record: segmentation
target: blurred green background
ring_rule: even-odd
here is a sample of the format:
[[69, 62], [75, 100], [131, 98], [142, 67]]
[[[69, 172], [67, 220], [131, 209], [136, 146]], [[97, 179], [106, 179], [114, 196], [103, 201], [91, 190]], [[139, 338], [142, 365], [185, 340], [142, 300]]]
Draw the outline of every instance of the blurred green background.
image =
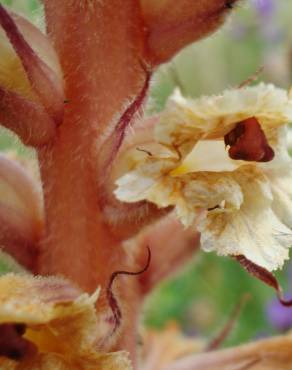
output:
[[[292, 2], [287, 0], [247, 0], [239, 5], [224, 27], [214, 35], [185, 49], [170, 63], [161, 67], [155, 76], [149, 110], [156, 111], [162, 109], [169, 95], [177, 84], [185, 95], [194, 96], [219, 92], [228, 87], [236, 86], [254, 74], [260, 66], [264, 66], [264, 70], [259, 79], [272, 82], [287, 89], [291, 84], [292, 76]], [[269, 320], [266, 313], [268, 305], [275, 296], [273, 291], [246, 274], [237, 263], [227, 258], [218, 257], [213, 254], [205, 254], [201, 252], [191, 261], [185, 270], [171, 280], [163, 283], [147, 301], [144, 318], [147, 325], [162, 328], [169, 320], [177, 320], [187, 333], [202, 335], [211, 339], [228, 318], [233, 307], [237, 304], [244, 293], [250, 293], [251, 298], [242, 311], [235, 328], [224, 345], [236, 344], [257, 337], [268, 335], [280, 331], [274, 320]], [[25, 14], [39, 25], [41, 21], [42, 10], [37, 0], [2, 0], [2, 2]], [[3, 129], [0, 138], [0, 150], [14, 149], [26, 156], [29, 152], [20, 145], [18, 141]], [[278, 276], [284, 288], [289, 290], [289, 263]], [[6, 272], [10, 267], [0, 260], [0, 269]], [[286, 309], [285, 315], [292, 318], [292, 309]]]

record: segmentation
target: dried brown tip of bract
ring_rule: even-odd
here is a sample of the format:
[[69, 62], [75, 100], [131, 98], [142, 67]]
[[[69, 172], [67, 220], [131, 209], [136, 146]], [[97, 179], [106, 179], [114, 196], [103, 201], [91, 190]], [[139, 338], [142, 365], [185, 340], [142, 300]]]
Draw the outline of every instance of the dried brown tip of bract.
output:
[[276, 292], [279, 300], [282, 305], [288, 307], [292, 306], [292, 300], [286, 300], [284, 299], [282, 289], [277, 280], [275, 276], [270, 272], [264, 268], [252, 262], [242, 255], [237, 255], [239, 256], [234, 256], [234, 259], [238, 261], [245, 270], [251, 275], [255, 277], [263, 282], [267, 285], [273, 288]]

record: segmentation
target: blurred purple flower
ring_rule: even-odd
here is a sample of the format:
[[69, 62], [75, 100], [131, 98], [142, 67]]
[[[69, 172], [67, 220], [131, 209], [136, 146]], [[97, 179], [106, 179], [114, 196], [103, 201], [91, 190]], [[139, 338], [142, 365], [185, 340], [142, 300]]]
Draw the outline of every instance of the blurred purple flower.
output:
[[276, 298], [275, 300], [274, 300], [268, 304], [266, 311], [268, 320], [273, 327], [278, 330], [282, 332], [284, 332], [288, 330], [292, 327], [292, 311], [291, 307], [286, 307], [282, 305], [281, 304]]
[[275, 13], [276, 5], [276, 1], [274, 0], [252, 0], [252, 3], [258, 12], [261, 16], [266, 17], [273, 15], [274, 11]]
[[251, 4], [255, 9], [257, 13], [259, 22], [259, 31], [264, 41], [268, 44], [272, 45], [281, 43], [283, 39], [283, 32], [282, 27], [279, 26], [278, 19], [278, 14], [277, 10], [278, 6], [278, 0], [251, 0]]

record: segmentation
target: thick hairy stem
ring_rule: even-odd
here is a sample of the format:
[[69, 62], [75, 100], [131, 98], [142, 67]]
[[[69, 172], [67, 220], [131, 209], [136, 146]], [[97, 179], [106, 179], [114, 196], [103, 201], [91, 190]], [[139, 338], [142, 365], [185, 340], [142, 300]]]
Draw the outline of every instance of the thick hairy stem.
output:
[[[143, 43], [139, 19], [139, 10], [135, 0], [115, 0], [108, 2], [47, 0], [45, 4], [46, 17], [49, 34], [53, 41], [59, 55], [65, 78], [67, 103], [65, 107], [65, 115], [63, 123], [58, 129], [56, 140], [38, 151], [43, 185], [46, 217], [46, 229], [41, 245], [39, 268], [40, 274], [61, 274], [71, 279], [85, 291], [93, 292], [99, 284], [103, 292], [98, 307], [102, 310], [108, 309], [105, 292], [112, 271], [123, 269], [124, 254], [120, 239], [116, 237], [106, 224], [100, 204], [98, 189], [99, 180], [103, 175], [96, 164], [98, 155], [104, 155], [100, 150], [101, 136], [106, 128], [118, 119], [117, 112], [122, 113], [128, 100], [138, 94], [141, 88], [141, 82], [145, 77], [145, 72], [141, 66], [142, 53], [140, 48]], [[119, 291], [116, 299], [126, 295]], [[129, 349], [134, 357], [134, 348]]]

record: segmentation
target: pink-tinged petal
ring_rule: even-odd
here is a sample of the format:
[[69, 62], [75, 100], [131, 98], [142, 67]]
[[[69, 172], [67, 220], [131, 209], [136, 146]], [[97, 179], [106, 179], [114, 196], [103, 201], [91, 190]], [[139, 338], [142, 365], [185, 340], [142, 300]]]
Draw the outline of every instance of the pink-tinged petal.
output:
[[35, 225], [35, 232], [39, 229], [43, 218], [42, 197], [41, 190], [38, 184], [28, 173], [22, 166], [15, 161], [9, 159], [3, 155], [0, 155], [0, 199], [2, 202], [22, 211], [26, 214], [26, 217], [31, 219]]
[[[126, 151], [128, 151], [137, 148], [143, 150], [143, 145], [146, 145], [154, 141], [154, 130], [160, 119], [160, 115], [156, 115], [152, 116], [137, 120], [133, 129], [128, 132], [126, 136], [120, 151], [120, 155], [124, 155]], [[118, 157], [115, 161], [119, 161]]]
[[33, 272], [35, 271], [36, 267], [38, 251], [36, 247], [36, 243], [37, 237], [34, 226], [22, 211], [14, 209], [0, 202], [0, 246], [4, 251], [10, 255], [22, 266]]
[[203, 0], [199, 1], [189, 0], [140, 0], [143, 15], [146, 28], [147, 38], [147, 44], [150, 61], [156, 65], [164, 62], [168, 60], [181, 49], [190, 43], [195, 41], [209, 34], [217, 29], [223, 22], [226, 15], [237, 0], [225, 1], [227, 0]]
[[35, 267], [37, 255], [36, 247], [42, 230], [42, 226], [43, 222], [41, 194], [37, 184], [33, 181], [27, 173], [18, 163], [0, 155], [0, 245], [4, 251], [8, 253], [12, 256], [22, 265], [31, 270]]
[[286, 300], [283, 296], [282, 288], [281, 287], [276, 277], [269, 271], [261, 266], [258, 265], [252, 262], [242, 255], [238, 255], [234, 257], [249, 274], [260, 280], [267, 285], [273, 288], [276, 292], [280, 303], [284, 306], [288, 307], [292, 307], [292, 300]]
[[132, 101], [121, 115], [112, 133], [104, 145], [105, 152], [104, 157], [104, 171], [108, 171], [117, 155], [121, 146], [122, 146], [125, 137], [126, 131], [134, 120], [136, 115], [140, 112], [145, 102], [146, 97], [149, 89], [152, 72], [145, 67], [145, 79], [141, 88], [138, 94]]
[[17, 26], [24, 39], [28, 41], [31, 47], [40, 58], [55, 72], [57, 76], [60, 80], [60, 84], [62, 84], [63, 77], [61, 68], [58, 56], [52, 44], [50, 39], [39, 29], [29, 21], [25, 18], [15, 13], [10, 12], [10, 14]]
[[48, 113], [55, 121], [58, 125], [62, 122], [64, 109], [64, 94], [62, 81], [58, 75], [39, 57], [25, 39], [19, 30], [13, 18], [4, 7], [0, 3], [0, 23], [11, 43], [14, 49], [21, 61], [33, 89], [38, 96]]
[[6, 89], [0, 86], [0, 120], [1, 124], [16, 133], [20, 138], [24, 144], [36, 147], [44, 145], [54, 137], [56, 130], [56, 124], [45, 109], [40, 103], [30, 100], [15, 92]]

